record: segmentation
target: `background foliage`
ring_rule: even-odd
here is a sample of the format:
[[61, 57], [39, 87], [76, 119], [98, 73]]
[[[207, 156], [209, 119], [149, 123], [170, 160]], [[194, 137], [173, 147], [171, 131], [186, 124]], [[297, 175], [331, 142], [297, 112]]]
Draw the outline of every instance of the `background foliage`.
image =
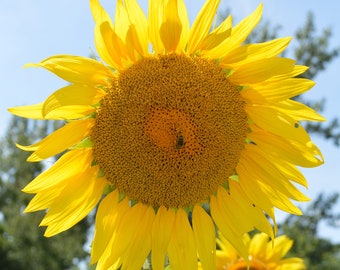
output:
[[0, 158], [0, 263], [0, 269], [16, 270], [25, 269], [46, 270], [77, 269], [77, 265], [80, 260], [84, 260], [87, 256], [84, 247], [87, 237], [87, 231], [90, 225], [91, 220], [85, 220], [73, 228], [63, 233], [52, 238], [46, 238], [43, 236], [44, 232], [44, 228], [38, 226], [43, 217], [44, 213], [40, 212], [32, 214], [23, 214], [23, 210], [33, 196], [20, 192], [23, 187], [53, 161], [51, 160], [44, 163], [27, 163], [26, 160], [29, 154], [15, 147], [15, 142], [24, 145], [28, 145], [37, 140], [45, 136], [52, 130], [56, 128], [59, 124], [53, 126], [51, 122], [36, 122], [25, 119], [13, 117], [11, 121], [5, 138], [0, 141], [0, 146], [2, 150]]

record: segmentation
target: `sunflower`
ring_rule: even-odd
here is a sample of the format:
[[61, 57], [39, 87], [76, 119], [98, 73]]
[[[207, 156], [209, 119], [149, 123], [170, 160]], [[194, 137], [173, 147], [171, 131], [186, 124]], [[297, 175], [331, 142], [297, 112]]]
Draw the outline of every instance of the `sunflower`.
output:
[[148, 18], [135, 0], [117, 1], [114, 24], [98, 0], [91, 0], [90, 4], [95, 23], [95, 44], [101, 60], [69, 55], [55, 55], [31, 66], [45, 68], [71, 84], [52, 93], [43, 103], [9, 109], [16, 116], [37, 119], [66, 120], [66, 124], [39, 142], [29, 146], [17, 145], [21, 149], [32, 152], [27, 161], [36, 162], [64, 152], [53, 166], [38, 176], [24, 188], [23, 192], [36, 194], [25, 210], [29, 212], [48, 209], [40, 225], [47, 226], [45, 235], [49, 237], [68, 229], [85, 217], [99, 204], [96, 216], [95, 231], [91, 254], [91, 263], [97, 263], [97, 269], [139, 269], [150, 252], [153, 269], [162, 269], [167, 256], [172, 269], [197, 269], [197, 253], [204, 269], [215, 269], [215, 227], [216, 225], [242, 256], [247, 257], [247, 249], [242, 240], [244, 233], [256, 228], [273, 238], [275, 230], [274, 207], [296, 215], [302, 213], [290, 200], [303, 201], [309, 200], [292, 184], [308, 185], [296, 166], [313, 167], [323, 163], [322, 155], [299, 122], [303, 120], [320, 121], [325, 120], [311, 109], [289, 98], [307, 91], [314, 85], [313, 81], [296, 77], [308, 68], [296, 64], [294, 60], [277, 56], [288, 46], [291, 38], [281, 38], [258, 44], [242, 44], [261, 18], [262, 5], [233, 28], [231, 16], [211, 31], [211, 27], [219, 4], [218, 0], [206, 1], [190, 28], [184, 0], [149, 1]]
[[[246, 270], [249, 264], [249, 270], [305, 270], [306, 268], [303, 259], [295, 257], [284, 258], [293, 245], [293, 241], [284, 235], [277, 237], [271, 241], [266, 233], [256, 233], [251, 239], [248, 233], [243, 236], [243, 240], [249, 251], [249, 262], [242, 258], [223, 235], [219, 232], [219, 238], [216, 239], [218, 245], [220, 249], [216, 251], [216, 270]], [[199, 265], [199, 269], [201, 269], [201, 265]]]

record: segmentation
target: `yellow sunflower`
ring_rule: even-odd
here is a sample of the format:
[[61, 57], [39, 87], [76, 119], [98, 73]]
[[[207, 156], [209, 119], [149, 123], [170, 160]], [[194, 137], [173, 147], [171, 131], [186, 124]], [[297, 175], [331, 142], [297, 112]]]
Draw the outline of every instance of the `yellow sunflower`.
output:
[[[249, 270], [305, 270], [306, 268], [303, 259], [296, 257], [284, 258], [293, 245], [293, 241], [284, 235], [278, 237], [269, 242], [269, 236], [264, 233], [257, 233], [251, 239], [248, 233], [244, 235], [243, 240], [249, 251], [248, 262], [241, 256], [238, 253], [223, 235], [219, 232], [219, 238], [215, 240], [220, 248], [221, 249], [216, 251], [216, 270], [246, 270], [249, 264]], [[198, 269], [202, 269], [200, 264]]]
[[[52, 167], [38, 176], [24, 188], [24, 192], [36, 194], [25, 210], [29, 212], [48, 209], [41, 225], [47, 227], [45, 235], [49, 237], [68, 229], [85, 217], [99, 203], [91, 254], [91, 263], [97, 263], [97, 269], [139, 269], [150, 252], [153, 269], [163, 269], [165, 257], [169, 258], [171, 269], [197, 269], [197, 253], [204, 269], [215, 269], [215, 225], [219, 228], [240, 254], [247, 258], [247, 249], [241, 239], [244, 233], [256, 228], [274, 237], [274, 230], [266, 215], [270, 216], [275, 226], [274, 207], [296, 215], [302, 213], [290, 200], [303, 201], [309, 200], [292, 184], [308, 185], [296, 166], [313, 167], [323, 163], [322, 155], [301, 125], [300, 120], [320, 121], [325, 120], [311, 109], [289, 98], [311, 89], [315, 82], [295, 77], [308, 69], [304, 66], [294, 65], [296, 61], [278, 56], [287, 46], [291, 38], [281, 38], [259, 44], [241, 45], [261, 18], [262, 5], [233, 28], [231, 16], [211, 31], [211, 27], [220, 0], [207, 0], [190, 28], [184, 0], [169, 0], [149, 1], [148, 18], [135, 0], [117, 0], [114, 24], [98, 0], [91, 0], [90, 4], [95, 22], [95, 44], [101, 60], [69, 55], [57, 55], [30, 66], [43, 67], [70, 83], [52, 94], [41, 104], [13, 108], [9, 111], [18, 116], [36, 119], [67, 120], [65, 125], [39, 142], [29, 146], [18, 146], [24, 150], [33, 152], [27, 161], [40, 161], [66, 151]], [[209, 205], [211, 216], [204, 210], [203, 205]]]

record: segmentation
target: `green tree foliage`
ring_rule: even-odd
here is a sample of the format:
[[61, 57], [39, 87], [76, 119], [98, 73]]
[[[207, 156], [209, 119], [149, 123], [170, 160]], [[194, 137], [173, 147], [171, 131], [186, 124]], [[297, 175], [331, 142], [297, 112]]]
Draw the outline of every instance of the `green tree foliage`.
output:
[[[320, 72], [325, 70], [328, 63], [338, 56], [340, 51], [340, 48], [330, 48], [329, 41], [332, 35], [332, 32], [330, 28], [323, 29], [322, 34], [317, 35], [314, 21], [314, 17], [312, 13], [309, 13], [305, 25], [297, 30], [295, 37], [299, 44], [294, 51], [295, 57], [299, 62], [309, 67], [309, 68], [302, 76], [306, 78], [313, 79]], [[338, 118], [330, 119], [327, 124], [321, 123], [308, 123], [306, 127], [309, 132], [313, 132], [321, 135], [325, 138], [333, 141], [335, 145], [339, 146], [340, 142], [340, 124]], [[325, 105], [325, 100], [324, 100], [314, 102], [306, 101], [304, 102], [317, 110], [322, 111]]]
[[297, 216], [289, 215], [286, 219], [279, 227], [282, 233], [294, 239], [294, 244], [290, 252], [289, 256], [297, 256], [305, 259], [305, 262], [308, 270], [321, 270], [319, 269], [335, 270], [339, 269], [340, 261], [340, 243], [333, 243], [329, 240], [318, 236], [319, 230], [321, 225], [327, 225], [334, 228], [340, 228], [340, 213], [334, 213], [334, 207], [338, 200], [340, 194], [334, 194], [327, 196], [320, 194], [306, 209], [303, 216]]
[[337, 57], [340, 51], [340, 48], [330, 48], [329, 39], [331, 38], [332, 34], [331, 28], [327, 28], [322, 30], [321, 34], [317, 35], [314, 20], [314, 16], [312, 13], [308, 13], [307, 18], [305, 25], [297, 30], [295, 35], [295, 39], [298, 43], [298, 46], [294, 49], [295, 58], [301, 63], [309, 67], [309, 68], [302, 76], [306, 78], [312, 79], [320, 72], [325, 70], [328, 63], [332, 61], [336, 57]]
[[35, 122], [20, 118], [13, 117], [8, 130], [4, 138], [0, 141], [0, 145], [2, 152], [0, 158], [0, 252], [0, 269], [13, 270], [27, 269], [44, 270], [76, 269], [77, 262], [84, 259], [87, 255], [83, 248], [86, 241], [86, 233], [89, 226], [87, 221], [82, 222], [74, 228], [52, 238], [45, 238], [43, 235], [45, 229], [38, 226], [43, 217], [44, 212], [29, 214], [23, 214], [23, 210], [33, 196], [20, 192], [23, 187], [43, 170], [44, 164], [38, 163], [29, 163], [25, 161], [29, 154], [28, 153], [16, 148], [15, 143], [23, 145], [28, 145], [41, 138], [54, 128], [50, 123]]

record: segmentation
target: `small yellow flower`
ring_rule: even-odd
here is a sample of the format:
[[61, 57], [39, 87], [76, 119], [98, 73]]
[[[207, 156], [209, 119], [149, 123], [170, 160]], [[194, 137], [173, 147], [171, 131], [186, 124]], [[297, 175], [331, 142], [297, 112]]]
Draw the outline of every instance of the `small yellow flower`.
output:
[[[27, 161], [40, 161], [67, 150], [52, 167], [38, 176], [24, 188], [24, 192], [36, 194], [25, 210], [29, 212], [48, 209], [41, 225], [47, 227], [45, 236], [52, 236], [68, 229], [85, 217], [99, 203], [90, 260], [100, 269], [139, 269], [150, 252], [153, 269], [162, 269], [167, 255], [172, 269], [197, 269], [197, 253], [204, 269], [215, 269], [215, 224], [240, 254], [247, 258], [247, 249], [242, 240], [242, 234], [256, 228], [274, 237], [274, 231], [265, 214], [270, 216], [275, 226], [274, 206], [292, 214], [302, 214], [290, 200], [303, 201], [309, 200], [292, 184], [308, 185], [296, 166], [314, 167], [323, 163], [322, 155], [299, 122], [325, 120], [311, 109], [289, 98], [311, 89], [315, 82], [296, 77], [308, 68], [296, 65], [294, 60], [278, 57], [292, 39], [282, 38], [258, 44], [241, 45], [261, 18], [262, 5], [234, 28], [230, 16], [212, 31], [211, 26], [220, 1], [212, 0], [206, 2], [190, 28], [184, 0], [169, 0], [149, 1], [148, 18], [135, 0], [117, 1], [114, 23], [97, 0], [91, 0], [90, 4], [95, 23], [95, 44], [101, 60], [69, 55], [56, 55], [31, 66], [44, 67], [71, 84], [56, 91], [40, 104], [11, 108], [10, 112], [18, 116], [36, 119], [66, 120], [67, 124], [39, 142], [29, 146], [17, 146], [24, 150], [33, 152]], [[210, 205], [211, 217], [203, 208], [204, 203]], [[192, 223], [187, 219], [192, 213]]]
[[[216, 266], [216, 270], [247, 270], [245, 269], [254, 270], [302, 270], [306, 269], [303, 259], [295, 257], [284, 258], [293, 245], [293, 241], [284, 235], [278, 237], [269, 242], [269, 236], [264, 233], [257, 233], [252, 238], [247, 234], [244, 235], [243, 240], [248, 249], [248, 262], [236, 251], [224, 236], [220, 233], [217, 242], [221, 250], [217, 250], [216, 259], [217, 261]], [[199, 269], [201, 269], [201, 265], [199, 265]]]

